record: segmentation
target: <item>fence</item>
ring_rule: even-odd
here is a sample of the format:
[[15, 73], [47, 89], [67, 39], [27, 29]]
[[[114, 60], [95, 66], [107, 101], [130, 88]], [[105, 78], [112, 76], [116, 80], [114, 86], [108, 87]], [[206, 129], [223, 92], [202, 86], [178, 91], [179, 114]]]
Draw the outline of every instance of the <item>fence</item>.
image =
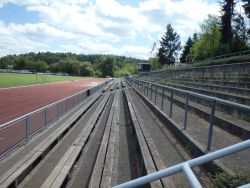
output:
[[[140, 186], [157, 180], [177, 173], [179, 172], [183, 172], [190, 184], [193, 188], [202, 188], [202, 186], [199, 181], [196, 177], [191, 168], [197, 166], [201, 165], [208, 162], [215, 160], [240, 151], [245, 149], [250, 148], [250, 140], [245, 141], [222, 149], [205, 155], [185, 162], [175, 165], [170, 167], [151, 174], [130, 181], [117, 186], [112, 187], [115, 188], [130, 188]], [[245, 188], [250, 187], [250, 183], [239, 187], [240, 188]]]
[[112, 80], [106, 82], [82, 92], [73, 95], [68, 97], [49, 105], [18, 118], [4, 124], [0, 126], [0, 159], [19, 145], [25, 142], [28, 142], [31, 137], [38, 132], [43, 129], [45, 129], [51, 124], [83, 102], [88, 96], [92, 95], [100, 89], [109, 82]]
[[235, 64], [220, 65], [208, 66], [198, 67], [186, 68], [182, 68], [174, 70], [175, 69], [163, 71], [157, 71], [146, 73], [141, 73], [140, 76], [161, 77], [169, 78], [170, 79], [187, 80], [191, 80], [195, 82], [197, 81], [204, 82], [209, 82], [208, 79], [212, 80], [216, 80], [223, 84], [224, 85], [226, 81], [236, 82], [236, 86], [240, 86], [240, 82], [250, 81], [250, 63], [239, 63]]
[[[195, 97], [199, 99], [204, 100], [210, 101], [210, 112], [209, 127], [208, 134], [207, 147], [207, 151], [210, 151], [211, 147], [213, 132], [214, 120], [215, 116], [216, 106], [220, 104], [225, 106], [228, 108], [235, 108], [250, 112], [250, 106], [248, 106], [228, 101], [217, 98], [204, 95], [184, 90], [162, 85], [151, 83], [153, 82], [149, 82], [138, 80], [133, 78], [127, 77], [127, 81], [134, 87], [143, 95], [149, 99], [150, 101], [156, 105], [156, 102], [158, 97], [156, 96], [161, 96], [160, 103], [160, 109], [163, 110], [164, 108], [164, 102], [166, 94], [166, 91], [170, 92], [170, 97], [169, 110], [169, 114], [167, 114], [171, 119], [172, 117], [173, 107], [174, 95], [175, 93], [180, 95], [180, 94], [185, 96], [184, 118], [183, 123], [183, 129], [186, 130], [188, 125], [188, 113], [189, 109], [188, 107], [190, 98]], [[154, 97], [153, 96], [153, 92], [154, 94], [155, 92]]]
[[250, 50], [245, 50], [247, 51], [244, 51], [232, 53], [222, 55], [216, 56], [209, 58], [207, 59], [221, 59], [228, 58], [232, 57], [239, 56], [249, 55], [250, 54]]

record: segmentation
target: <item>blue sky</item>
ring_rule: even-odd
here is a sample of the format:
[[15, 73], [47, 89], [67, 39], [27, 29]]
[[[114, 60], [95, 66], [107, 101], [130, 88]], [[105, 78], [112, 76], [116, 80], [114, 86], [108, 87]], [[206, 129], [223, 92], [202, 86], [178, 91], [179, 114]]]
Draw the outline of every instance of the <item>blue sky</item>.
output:
[[166, 24], [171, 23], [180, 35], [183, 42], [196, 31], [199, 29], [199, 24], [205, 19], [208, 14], [219, 14], [219, 7], [217, 1], [201, 0], [145, 0], [143, 1], [135, 0], [40, 0], [0, 0], [0, 56], [11, 54], [17, 54], [31, 52], [47, 51], [60, 52], [68, 52], [90, 54], [100, 53], [103, 54], [112, 54], [129, 56], [147, 59], [152, 46], [154, 42], [158, 42], [165, 30]]

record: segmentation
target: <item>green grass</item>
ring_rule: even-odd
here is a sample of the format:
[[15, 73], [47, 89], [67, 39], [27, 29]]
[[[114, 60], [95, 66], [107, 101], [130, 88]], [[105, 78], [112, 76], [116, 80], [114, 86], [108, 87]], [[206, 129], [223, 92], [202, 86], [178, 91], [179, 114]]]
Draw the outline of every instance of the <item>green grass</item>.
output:
[[38, 75], [32, 74], [20, 74], [4, 73], [0, 73], [0, 88], [4, 88], [20, 86], [31, 85], [47, 83], [58, 82], [74, 80], [84, 79], [84, 77], [66, 76], [49, 75], [45, 75], [37, 74]]

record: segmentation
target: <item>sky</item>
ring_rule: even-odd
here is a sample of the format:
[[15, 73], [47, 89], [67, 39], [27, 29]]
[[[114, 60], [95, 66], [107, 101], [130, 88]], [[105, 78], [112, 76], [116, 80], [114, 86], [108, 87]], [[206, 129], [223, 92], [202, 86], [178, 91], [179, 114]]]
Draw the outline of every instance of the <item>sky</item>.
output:
[[19, 54], [31, 52], [44, 52], [48, 51], [55, 52], [70, 52], [80, 54], [111, 54], [146, 59], [150, 56], [150, 52], [154, 42], [158, 43], [166, 29], [166, 25], [170, 23], [180, 36], [182, 43], [195, 32], [199, 31], [199, 24], [206, 18], [208, 14], [219, 15], [219, 6], [217, 0], [118, 0], [0, 0], [0, 57], [11, 54]]

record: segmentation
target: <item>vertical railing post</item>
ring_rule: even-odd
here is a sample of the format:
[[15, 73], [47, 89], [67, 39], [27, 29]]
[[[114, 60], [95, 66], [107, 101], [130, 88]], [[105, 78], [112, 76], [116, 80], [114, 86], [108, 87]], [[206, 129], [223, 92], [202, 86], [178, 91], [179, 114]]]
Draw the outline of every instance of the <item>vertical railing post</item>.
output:
[[68, 111], [68, 106], [67, 102], [68, 104], [68, 99], [64, 100], [66, 101], [66, 114]]
[[162, 87], [162, 97], [161, 106], [161, 110], [163, 110], [164, 98], [164, 87]]
[[143, 82], [143, 91], [144, 97], [146, 95], [146, 91], [145, 82]]
[[147, 82], [147, 93], [146, 91], [147, 95], [147, 99], [149, 96], [148, 97], [149, 88], [149, 84]]
[[28, 124], [28, 120], [29, 116], [27, 114], [25, 121], [25, 132], [26, 142], [28, 142], [29, 138], [29, 130], [28, 127], [29, 129]]
[[154, 103], [156, 106], [157, 96], [157, 85], [155, 85], [155, 99]]
[[171, 92], [170, 105], [170, 109], [169, 116], [171, 119], [172, 115], [173, 101], [173, 90], [172, 88]]
[[81, 94], [77, 94], [78, 96], [78, 106], [80, 104], [80, 100], [79, 95]]
[[223, 85], [225, 85], [225, 68], [227, 67], [223, 66]]
[[187, 126], [188, 111], [188, 106], [189, 98], [189, 94], [187, 91], [186, 96], [185, 109], [184, 123], [184, 130], [186, 130]]
[[151, 92], [150, 97], [150, 101], [152, 101], [152, 95], [153, 85], [151, 83]]
[[207, 151], [210, 151], [211, 147], [212, 137], [213, 131], [214, 117], [216, 104], [216, 100], [213, 100], [212, 103], [211, 109], [210, 120], [209, 131], [208, 136]]
[[44, 126], [46, 129], [47, 125], [47, 108], [45, 108], [44, 121]]
[[237, 87], [240, 87], [240, 83], [241, 79], [240, 81], [241, 77], [241, 73], [240, 64], [238, 64], [238, 82]]
[[57, 110], [56, 108], [57, 112], [57, 118], [59, 118], [59, 106], [57, 102]]

